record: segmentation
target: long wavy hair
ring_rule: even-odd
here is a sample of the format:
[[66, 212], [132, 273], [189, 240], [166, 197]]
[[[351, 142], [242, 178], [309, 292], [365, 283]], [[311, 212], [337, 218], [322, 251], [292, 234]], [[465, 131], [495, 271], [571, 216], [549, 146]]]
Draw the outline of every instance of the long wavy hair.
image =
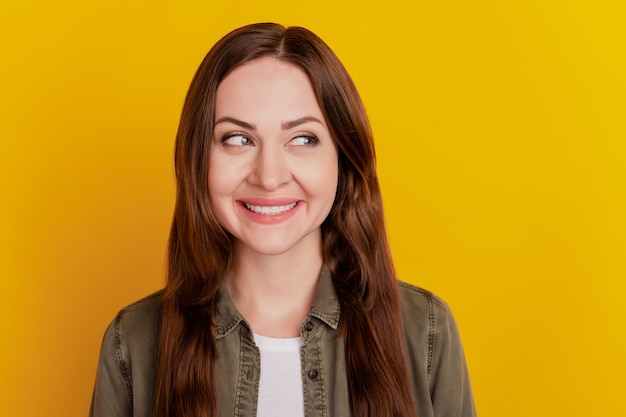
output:
[[233, 237], [222, 228], [213, 215], [208, 192], [208, 169], [211, 140], [213, 134], [216, 90], [221, 81], [236, 67], [261, 57], [271, 56], [299, 67], [307, 74], [338, 150], [339, 168], [338, 189], [333, 207], [321, 227], [324, 261], [329, 268], [341, 306], [340, 337], [344, 337], [346, 371], [352, 411], [355, 417], [417, 417], [416, 405], [406, 366], [397, 284], [385, 229], [381, 194], [376, 172], [374, 144], [370, 127], [363, 104], [349, 75], [332, 50], [318, 37], [308, 29], [265, 23], [246, 26], [235, 30], [217, 42], [204, 59], [194, 77], [184, 104], [176, 141], [175, 164], [177, 195], [169, 243], [167, 281], [163, 297], [162, 321], [158, 346], [155, 417], [214, 417], [217, 413], [215, 361], [219, 360], [213, 326], [217, 295], [221, 281], [231, 262], [234, 248]]

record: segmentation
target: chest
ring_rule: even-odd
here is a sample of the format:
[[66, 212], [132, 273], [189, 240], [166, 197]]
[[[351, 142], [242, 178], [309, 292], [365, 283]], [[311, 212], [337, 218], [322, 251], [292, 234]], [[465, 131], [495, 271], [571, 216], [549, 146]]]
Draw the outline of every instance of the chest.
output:
[[[305, 323], [300, 350], [300, 376], [302, 383], [302, 395], [304, 406], [304, 416], [310, 417], [350, 416], [349, 398], [345, 371], [344, 346], [342, 338], [336, 339], [336, 331], [327, 328], [323, 323], [313, 321]], [[262, 369], [261, 354], [246, 326], [242, 326], [217, 341], [219, 357], [217, 363], [217, 368], [219, 397], [218, 412], [221, 417], [231, 416], [252, 417], [257, 415], [257, 407], [259, 400], [259, 387]]]

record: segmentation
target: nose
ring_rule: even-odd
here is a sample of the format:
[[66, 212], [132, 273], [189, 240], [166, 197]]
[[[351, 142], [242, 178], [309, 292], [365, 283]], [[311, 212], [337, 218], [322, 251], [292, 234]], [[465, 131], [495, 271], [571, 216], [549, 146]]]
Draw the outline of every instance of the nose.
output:
[[255, 156], [253, 169], [251, 171], [249, 179], [251, 183], [269, 191], [277, 190], [280, 186], [289, 182], [291, 177], [291, 173], [288, 164], [286, 152], [280, 147], [263, 146]]

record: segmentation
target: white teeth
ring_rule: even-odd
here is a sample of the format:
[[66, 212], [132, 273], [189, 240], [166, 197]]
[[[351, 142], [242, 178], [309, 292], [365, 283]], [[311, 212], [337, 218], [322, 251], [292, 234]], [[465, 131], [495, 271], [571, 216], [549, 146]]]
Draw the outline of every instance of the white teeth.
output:
[[279, 206], [257, 206], [246, 203], [244, 203], [245, 207], [251, 211], [261, 214], [268, 215], [276, 215], [292, 209], [296, 206], [296, 202], [287, 205]]

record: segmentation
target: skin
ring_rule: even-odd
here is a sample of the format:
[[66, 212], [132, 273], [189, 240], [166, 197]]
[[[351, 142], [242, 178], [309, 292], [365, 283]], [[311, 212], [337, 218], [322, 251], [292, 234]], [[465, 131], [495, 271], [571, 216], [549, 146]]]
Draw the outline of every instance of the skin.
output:
[[217, 88], [214, 137], [210, 152], [209, 193], [213, 210], [219, 223], [236, 238], [236, 248], [233, 267], [227, 278], [233, 301], [256, 333], [274, 337], [291, 337], [299, 335], [300, 324], [308, 312], [315, 293], [322, 262], [320, 226], [332, 208], [338, 182], [338, 162], [337, 151], [307, 75], [297, 66], [266, 56], [234, 69]]

